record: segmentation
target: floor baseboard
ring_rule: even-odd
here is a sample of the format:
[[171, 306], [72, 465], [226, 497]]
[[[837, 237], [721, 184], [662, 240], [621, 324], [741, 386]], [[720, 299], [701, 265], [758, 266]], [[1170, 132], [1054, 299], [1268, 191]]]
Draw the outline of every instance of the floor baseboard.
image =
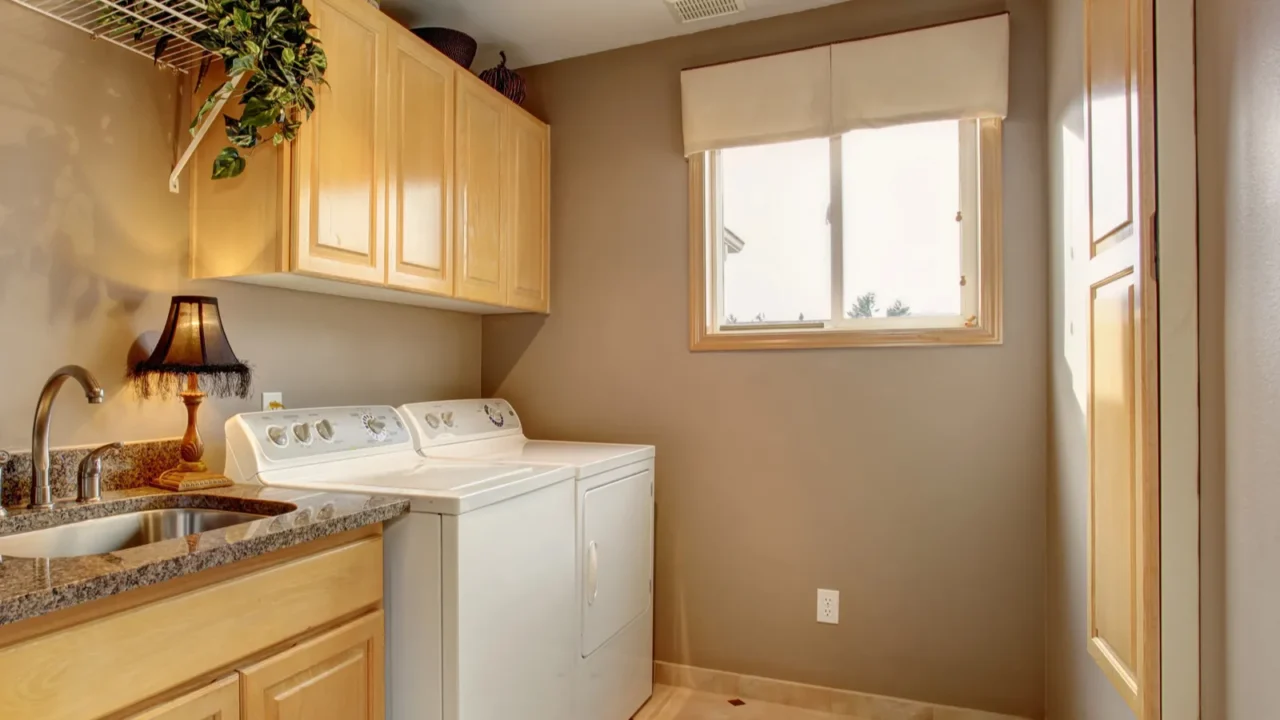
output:
[[655, 682], [659, 684], [830, 713], [855, 717], [861, 720], [1026, 720], [1015, 716], [919, 702], [891, 697], [823, 687], [657, 661], [655, 665]]

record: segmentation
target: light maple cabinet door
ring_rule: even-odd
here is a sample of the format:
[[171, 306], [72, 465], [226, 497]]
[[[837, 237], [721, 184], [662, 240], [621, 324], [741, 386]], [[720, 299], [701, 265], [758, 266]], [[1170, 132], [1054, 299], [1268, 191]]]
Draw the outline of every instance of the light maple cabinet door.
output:
[[302, 126], [292, 155], [294, 179], [294, 241], [292, 261], [294, 271], [380, 285], [385, 282], [385, 254], [386, 63], [389, 30], [385, 16], [362, 0], [309, 0], [312, 18], [328, 58], [327, 83], [317, 90], [317, 110]]
[[388, 165], [388, 285], [402, 289], [451, 296], [453, 292], [452, 186], [454, 173], [454, 89], [456, 65], [407, 32], [394, 27], [389, 63], [390, 79]]
[[506, 301], [506, 264], [503, 259], [502, 224], [503, 131], [506, 100], [495, 94], [469, 73], [460, 70], [457, 75], [456, 110], [456, 133], [455, 262], [456, 274], [455, 295], [461, 299], [500, 305]]
[[241, 671], [243, 698], [243, 720], [384, 720], [384, 646], [383, 611], [377, 611], [299, 645]]
[[231, 675], [183, 696], [131, 716], [126, 720], [241, 720], [239, 675]]
[[503, 247], [508, 267], [505, 304], [510, 307], [541, 312], [549, 311], [549, 127], [513, 107], [508, 107], [504, 144], [505, 152]]

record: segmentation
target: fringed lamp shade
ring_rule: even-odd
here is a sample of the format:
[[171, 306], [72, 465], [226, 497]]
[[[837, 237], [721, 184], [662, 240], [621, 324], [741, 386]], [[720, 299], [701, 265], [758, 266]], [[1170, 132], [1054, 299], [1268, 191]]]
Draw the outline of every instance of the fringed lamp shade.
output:
[[174, 296], [165, 327], [154, 351], [149, 358], [136, 364], [130, 374], [142, 397], [167, 396], [174, 391], [181, 391], [189, 385], [190, 376], [195, 375], [201, 388], [213, 396], [248, 398], [251, 384], [251, 369], [236, 356], [225, 333], [216, 297]]
[[136, 364], [131, 370], [131, 378], [141, 396], [145, 398], [158, 394], [166, 398], [176, 390], [187, 408], [188, 421], [181, 448], [182, 461], [178, 467], [165, 473], [151, 483], [166, 489], [183, 491], [230, 485], [230, 481], [222, 475], [210, 473], [202, 459], [204, 447], [197, 429], [198, 410], [206, 391], [218, 397], [236, 396], [247, 399], [251, 385], [250, 367], [237, 358], [225, 333], [216, 297], [174, 296], [165, 327], [154, 351], [149, 358]]

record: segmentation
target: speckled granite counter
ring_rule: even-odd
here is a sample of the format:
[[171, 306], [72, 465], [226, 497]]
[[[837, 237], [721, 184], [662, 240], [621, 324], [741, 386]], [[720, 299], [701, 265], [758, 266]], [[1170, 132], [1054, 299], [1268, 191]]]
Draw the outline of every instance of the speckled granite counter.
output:
[[10, 517], [0, 518], [0, 536], [132, 511], [182, 507], [210, 508], [272, 515], [252, 522], [98, 555], [62, 558], [29, 558], [7, 557], [0, 559], [0, 626], [95, 600], [398, 517], [408, 511], [409, 501], [395, 498], [292, 490], [243, 485], [223, 489], [180, 494], [145, 488], [106, 492], [102, 503], [84, 506], [62, 501], [53, 511], [10, 510]]

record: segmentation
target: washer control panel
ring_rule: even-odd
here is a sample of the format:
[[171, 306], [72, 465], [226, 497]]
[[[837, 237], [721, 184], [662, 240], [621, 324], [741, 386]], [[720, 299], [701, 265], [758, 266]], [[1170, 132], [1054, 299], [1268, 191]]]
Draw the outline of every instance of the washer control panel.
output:
[[420, 447], [424, 447], [496, 436], [521, 434], [521, 421], [509, 402], [499, 399], [478, 399], [473, 400], [438, 401], [411, 404], [400, 407], [400, 412], [409, 420]]
[[243, 432], [251, 442], [259, 447], [269, 461], [284, 461], [373, 447], [412, 446], [411, 435], [397, 412], [391, 406], [356, 406], [291, 410], [281, 410], [242, 414], [229, 421], [239, 423]]

